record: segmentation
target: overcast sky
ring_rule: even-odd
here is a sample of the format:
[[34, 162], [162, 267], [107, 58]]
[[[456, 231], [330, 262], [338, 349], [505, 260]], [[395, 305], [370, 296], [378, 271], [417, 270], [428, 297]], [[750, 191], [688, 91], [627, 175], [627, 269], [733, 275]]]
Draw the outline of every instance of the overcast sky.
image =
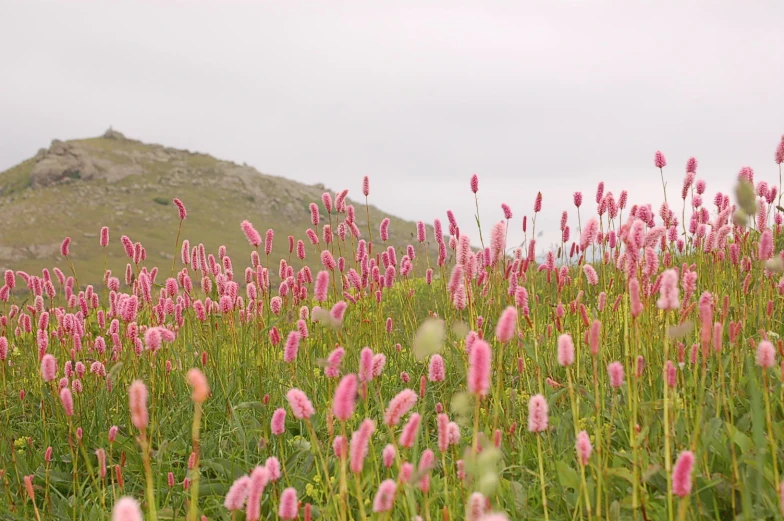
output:
[[203, 152], [307, 183], [322, 182], [332, 189], [348, 188], [359, 197], [363, 175], [371, 177], [371, 201], [389, 213], [430, 222], [453, 208], [463, 231], [476, 238], [469, 177], [479, 174], [481, 218], [487, 230], [501, 216], [500, 203], [507, 202], [515, 213], [511, 240], [520, 240], [520, 216], [531, 213], [536, 191], [543, 191], [545, 238], [555, 239], [560, 211], [569, 208], [572, 221], [571, 192], [582, 189], [592, 210], [596, 184], [602, 179], [615, 194], [627, 188], [633, 202], [661, 203], [661, 182], [652, 160], [657, 148], [666, 153], [670, 200], [678, 199], [686, 160], [693, 154], [701, 163], [697, 174], [708, 181], [708, 193], [730, 189], [741, 166], [752, 165], [758, 178], [779, 182], [773, 154], [784, 127], [784, 1], [512, 2], [408, 1], [383, 2], [200, 1], [78, 1], [0, 0], [0, 171], [26, 159], [53, 140], [97, 136], [111, 125], [132, 138]]

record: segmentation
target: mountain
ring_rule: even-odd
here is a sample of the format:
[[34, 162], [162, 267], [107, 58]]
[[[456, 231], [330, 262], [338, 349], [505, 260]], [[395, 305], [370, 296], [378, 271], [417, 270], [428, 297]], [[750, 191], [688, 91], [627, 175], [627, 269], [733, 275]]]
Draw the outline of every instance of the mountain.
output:
[[[43, 268], [56, 266], [67, 273], [67, 263], [60, 253], [60, 244], [66, 236], [71, 236], [70, 256], [81, 284], [102, 282], [105, 263], [117, 275], [122, 276], [127, 259], [120, 241], [122, 234], [142, 243], [147, 252], [147, 264], [166, 267], [179, 252], [175, 245], [179, 222], [178, 212], [171, 199], [178, 197], [189, 211], [179, 239], [189, 239], [192, 246], [203, 242], [208, 252], [217, 253], [219, 245], [225, 245], [236, 266], [249, 266], [251, 249], [240, 227], [241, 221], [248, 219], [262, 235], [269, 227], [275, 231], [271, 263], [288, 256], [288, 234], [305, 241], [309, 265], [317, 264], [316, 251], [307, 240], [305, 231], [311, 227], [309, 204], [315, 201], [321, 210], [321, 225], [330, 220], [320, 200], [326, 189], [322, 184], [307, 185], [280, 177], [263, 174], [251, 167], [217, 159], [207, 155], [129, 139], [111, 128], [102, 137], [65, 141], [54, 140], [48, 149], [42, 149], [32, 158], [0, 174], [0, 270], [11, 269], [37, 273]], [[378, 227], [384, 216], [391, 219], [389, 244], [395, 245], [400, 256], [406, 245], [415, 241], [416, 223], [388, 216], [370, 205], [370, 221], [375, 243], [379, 244]], [[346, 202], [356, 207], [356, 221], [364, 239], [369, 233], [360, 177], [357, 182], [358, 202], [349, 195]], [[99, 242], [99, 233], [102, 226], [109, 226], [110, 238], [105, 257]], [[428, 227], [431, 261], [435, 260], [432, 228]]]

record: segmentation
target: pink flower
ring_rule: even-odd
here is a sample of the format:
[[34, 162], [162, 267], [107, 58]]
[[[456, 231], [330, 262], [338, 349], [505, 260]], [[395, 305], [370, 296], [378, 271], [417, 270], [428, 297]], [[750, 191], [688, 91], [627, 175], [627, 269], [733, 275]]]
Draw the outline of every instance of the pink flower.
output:
[[375, 430], [375, 422], [369, 419], [365, 419], [360, 426], [358, 430], [353, 433], [350, 442], [350, 468], [352, 472], [359, 473], [362, 471], [364, 460], [367, 454], [370, 437]]
[[191, 397], [195, 403], [203, 403], [209, 395], [210, 391], [206, 377], [198, 368], [191, 368], [187, 374], [188, 381], [193, 390]]
[[581, 206], [583, 197], [581, 192], [574, 192], [573, 197], [573, 201], [575, 206], [578, 208]]
[[766, 369], [774, 366], [775, 362], [775, 349], [771, 342], [762, 339], [757, 345], [756, 354], [756, 364], [764, 369]]
[[396, 451], [394, 445], [388, 443], [384, 448], [382, 452], [382, 457], [383, 463], [386, 468], [391, 468], [394, 462]]
[[428, 379], [432, 382], [439, 382], [445, 380], [445, 369], [443, 359], [440, 355], [435, 354], [430, 358], [428, 374]]
[[473, 344], [469, 356], [468, 385], [469, 392], [482, 396], [488, 395], [490, 383], [489, 381], [491, 366], [491, 351], [489, 345], [484, 340], [478, 339]]
[[357, 391], [357, 379], [355, 374], [348, 374], [342, 378], [336, 389], [333, 404], [333, 413], [338, 420], [345, 421], [349, 419], [354, 412], [355, 404], [355, 398]]
[[281, 519], [289, 521], [296, 519], [298, 512], [298, 502], [295, 488], [290, 487], [287, 488], [281, 493], [279, 509], [278, 513]]
[[66, 416], [73, 416], [74, 411], [74, 407], [72, 393], [68, 387], [63, 387], [59, 392], [61, 402]]
[[279, 408], [275, 410], [272, 416], [271, 423], [271, 431], [273, 435], [279, 436], [285, 432], [285, 424], [286, 412], [284, 408]]
[[668, 269], [661, 274], [660, 297], [657, 302], [657, 308], [665, 310], [677, 310], [679, 306], [679, 299], [678, 276], [676, 269]]
[[545, 431], [548, 427], [548, 405], [546, 400], [540, 393], [531, 397], [529, 401], [529, 407], [528, 430], [531, 432], [540, 432]]
[[277, 457], [271, 456], [266, 459], [264, 467], [268, 470], [270, 481], [277, 481], [281, 476], [281, 464]]
[[41, 371], [42, 377], [45, 382], [50, 382], [55, 379], [57, 368], [57, 364], [56, 360], [54, 356], [50, 354], [43, 355], [41, 362]]
[[580, 463], [584, 466], [587, 465], [589, 459], [592, 452], [592, 445], [589, 437], [586, 431], [584, 430], [578, 434], [576, 442], [576, 449]]
[[241, 228], [250, 244], [255, 247], [258, 247], [262, 242], [261, 234], [257, 231], [249, 221], [245, 220], [241, 224]]
[[589, 347], [591, 355], [597, 356], [599, 351], [600, 338], [601, 334], [601, 327], [602, 325], [600, 319], [595, 319], [592, 324], [589, 333]]
[[364, 176], [363, 180], [362, 189], [363, 194], [366, 198], [369, 194], [369, 178], [368, 176]]
[[100, 246], [105, 248], [108, 244], [109, 240], [109, 228], [105, 226], [101, 228], [100, 235]]
[[373, 503], [373, 512], [386, 512], [392, 510], [396, 489], [396, 484], [394, 480], [390, 479], [386, 479], [380, 484]]
[[286, 396], [290, 407], [296, 419], [309, 419], [315, 412], [312, 404], [304, 392], [297, 388], [293, 388], [288, 391]]
[[567, 367], [573, 364], [575, 359], [574, 348], [572, 337], [568, 334], [563, 334], [559, 336], [558, 343], [558, 348], [557, 356], [559, 365]]
[[496, 330], [495, 332], [497, 340], [502, 343], [508, 343], [514, 336], [517, 323], [518, 314], [517, 309], [513, 306], [508, 306], [502, 313], [497, 324]]
[[665, 157], [661, 151], [657, 151], [655, 155], [655, 166], [660, 169], [667, 165]]
[[615, 388], [619, 388], [623, 385], [624, 372], [624, 368], [621, 363], [616, 361], [609, 364], [607, 368], [611, 387]]
[[478, 191], [478, 177], [476, 174], [472, 174], [470, 182], [470, 185], [472, 192], [476, 194]]
[[596, 217], [592, 217], [586, 224], [582, 229], [581, 235], [580, 246], [581, 250], [585, 250], [594, 243], [598, 234], [599, 229], [599, 225], [598, 221]]
[[676, 387], [677, 383], [677, 369], [675, 365], [668, 359], [665, 365], [665, 374], [668, 387], [672, 388]]
[[112, 521], [143, 521], [142, 513], [138, 503], [135, 499], [128, 497], [121, 497], [116, 503], [112, 512]]
[[[760, 238], [758, 250], [758, 258], [764, 260], [771, 259], [773, 252], [773, 242], [772, 233], [770, 229], [765, 229], [762, 234]], [[760, 206], [760, 208], [764, 208], [764, 206]]]
[[61, 255], [65, 257], [67, 257], [69, 253], [69, 248], [71, 240], [71, 237], [67, 237], [62, 241], [61, 246]]
[[595, 287], [598, 283], [598, 276], [594, 268], [589, 264], [585, 264], [583, 267], [583, 271], [586, 277], [588, 284]]
[[673, 493], [680, 497], [684, 497], [690, 494], [692, 486], [691, 474], [694, 461], [694, 454], [690, 451], [682, 451], [679, 456], [672, 471], [672, 485]]
[[385, 414], [385, 424], [391, 426], [398, 425], [402, 417], [413, 407], [417, 400], [417, 396], [416, 392], [410, 389], [404, 389], [397, 394], [390, 402]]
[[494, 225], [491, 231], [491, 247], [492, 263], [494, 264], [499, 261], [504, 259], [505, 253], [506, 229], [506, 224], [502, 221], [500, 221]]
[[390, 222], [389, 218], [384, 218], [381, 223], [380, 226], [380, 234], [382, 241], [386, 242], [389, 238], [389, 226]]
[[260, 505], [263, 492], [269, 480], [269, 474], [267, 469], [263, 466], [257, 466], [251, 474], [247, 500], [246, 513], [246, 521], [258, 521], [260, 517]]
[[402, 447], [411, 448], [416, 440], [421, 420], [421, 416], [417, 413], [413, 413], [409, 419], [409, 420], [403, 428], [400, 437], [399, 442]]
[[182, 221], [185, 220], [187, 213], [185, 208], [184, 205], [180, 199], [174, 197], [173, 202], [176, 206], [178, 210], [179, 219]]
[[131, 413], [132, 422], [137, 429], [142, 430], [146, 429], [149, 422], [149, 418], [147, 408], [147, 401], [148, 393], [145, 384], [140, 380], [136, 380], [129, 386], [129, 405]]
[[342, 324], [343, 319], [345, 311], [348, 306], [346, 302], [341, 300], [334, 304], [330, 311], [331, 317], [335, 320], [338, 325]]
[[334, 438], [333, 443], [333, 450], [337, 458], [341, 458], [347, 454], [347, 442], [345, 437], [339, 435]]
[[284, 350], [284, 360], [286, 363], [290, 363], [296, 360], [300, 340], [300, 336], [299, 332], [295, 331], [291, 331], [288, 336]]
[[245, 475], [234, 481], [225, 497], [224, 504], [225, 508], [230, 511], [238, 511], [243, 509], [248, 495], [248, 491], [251, 480], [249, 476]]
[[317, 275], [315, 284], [314, 295], [314, 299], [318, 302], [324, 302], [327, 298], [329, 279], [330, 276], [328, 271], [321, 270]]
[[360, 352], [360, 358], [359, 377], [360, 381], [371, 381], [373, 378], [373, 351], [368, 347], [364, 347]]
[[449, 445], [448, 429], [449, 419], [446, 413], [441, 413], [437, 415], [437, 431], [438, 447], [441, 452], [445, 452]]

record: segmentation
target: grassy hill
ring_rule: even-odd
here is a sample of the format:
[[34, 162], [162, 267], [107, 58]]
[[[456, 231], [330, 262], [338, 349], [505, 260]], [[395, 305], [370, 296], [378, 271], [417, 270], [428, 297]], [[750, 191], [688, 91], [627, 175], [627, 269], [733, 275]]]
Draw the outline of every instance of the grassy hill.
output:
[[[226, 246], [235, 263], [248, 264], [251, 249], [240, 228], [240, 222], [246, 218], [263, 234], [268, 227], [275, 230], [273, 259], [288, 256], [288, 234], [305, 241], [309, 258], [316, 254], [306, 241], [305, 231], [311, 227], [308, 205], [315, 201], [321, 209], [322, 223], [330, 221], [321, 203], [321, 194], [328, 190], [322, 185], [307, 185], [280, 177], [263, 174], [251, 167], [217, 159], [210, 156], [129, 139], [111, 129], [101, 137], [62, 142], [55, 140], [48, 149], [41, 149], [34, 157], [0, 174], [0, 213], [3, 217], [0, 229], [0, 268], [40, 273], [41, 268], [58, 266], [65, 271], [66, 264], [59, 251], [60, 244], [67, 235], [72, 238], [71, 255], [81, 283], [100, 283], [103, 274], [104, 259], [98, 236], [102, 225], [110, 228], [110, 243], [106, 253], [109, 268], [119, 275], [125, 267], [126, 257], [119, 240], [122, 234], [142, 243], [147, 251], [149, 265], [165, 266], [180, 251], [174, 248], [179, 220], [172, 198], [179, 197], [188, 209], [180, 240], [189, 239], [192, 245], [204, 243], [208, 251], [215, 253], [220, 245]], [[378, 243], [378, 225], [384, 217], [390, 217], [390, 241], [400, 252], [414, 240], [415, 223], [389, 216], [370, 206], [371, 229]], [[355, 204], [357, 224], [366, 239], [368, 231], [366, 213], [358, 177], [355, 192], [362, 202], [352, 201], [350, 192], [347, 204]], [[432, 228], [428, 227], [428, 237], [432, 239]]]

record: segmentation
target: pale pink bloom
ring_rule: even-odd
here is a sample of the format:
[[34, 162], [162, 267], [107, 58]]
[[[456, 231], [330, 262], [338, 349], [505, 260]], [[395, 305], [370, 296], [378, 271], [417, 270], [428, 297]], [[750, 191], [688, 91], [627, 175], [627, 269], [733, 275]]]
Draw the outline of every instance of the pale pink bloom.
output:
[[608, 373], [611, 387], [616, 388], [620, 388], [623, 383], [624, 373], [624, 369], [623, 365], [619, 362], [613, 362], [608, 365]]
[[417, 400], [417, 396], [416, 392], [410, 389], [404, 389], [397, 394], [390, 402], [385, 414], [385, 424], [391, 426], [397, 425], [405, 414], [413, 407]]
[[468, 388], [469, 392], [480, 396], [484, 396], [488, 394], [490, 385], [489, 381], [491, 368], [491, 353], [489, 345], [484, 340], [478, 339], [473, 344], [469, 355]]
[[296, 419], [308, 419], [316, 412], [312, 404], [305, 393], [299, 389], [295, 388], [291, 388], [286, 395], [290, 407]]
[[677, 369], [675, 365], [668, 359], [665, 365], [665, 374], [668, 387], [674, 388], [677, 384]]
[[419, 483], [419, 488], [424, 492], [428, 492], [430, 487], [430, 471], [434, 465], [435, 455], [431, 449], [426, 449], [421, 455], [417, 470], [421, 476]]
[[775, 349], [771, 342], [762, 339], [757, 345], [756, 354], [756, 364], [764, 369], [766, 369], [774, 366], [775, 362]]
[[478, 191], [478, 177], [476, 174], [472, 174], [470, 182], [470, 185], [472, 192], [476, 194]]
[[238, 511], [243, 509], [248, 495], [248, 491], [251, 480], [249, 476], [245, 475], [234, 481], [225, 497], [224, 504], [225, 508], [230, 511]]
[[505, 254], [506, 224], [502, 221], [500, 221], [494, 225], [491, 231], [491, 262], [494, 264], [499, 261], [504, 259]]
[[599, 319], [595, 319], [592, 324], [589, 333], [589, 347], [591, 355], [595, 356], [598, 355], [601, 332], [601, 322]]
[[386, 479], [380, 484], [373, 503], [373, 512], [386, 512], [392, 510], [396, 489], [396, 484], [394, 480], [390, 479]]
[[688, 450], [680, 453], [678, 458], [672, 471], [672, 489], [673, 493], [680, 497], [684, 497], [690, 494], [692, 486], [692, 482], [691, 475], [694, 462], [694, 454]]
[[250, 244], [254, 247], [258, 247], [262, 242], [261, 234], [257, 231], [249, 221], [245, 220], [241, 224], [241, 228], [246, 237]]
[[341, 458], [347, 454], [348, 448], [348, 443], [345, 437], [339, 435], [334, 438], [333, 443], [333, 450], [337, 458]]
[[408, 448], [412, 447], [416, 439], [420, 425], [421, 417], [418, 413], [413, 413], [409, 419], [409, 420], [403, 428], [399, 440], [399, 442], [402, 447]]
[[60, 399], [66, 416], [73, 416], [74, 410], [73, 398], [70, 389], [66, 386], [61, 389], [59, 393]]
[[486, 499], [480, 492], [473, 492], [469, 498], [465, 517], [466, 521], [479, 521], [485, 513]]
[[593, 449], [587, 432], [584, 430], [578, 434], [576, 442], [576, 449], [580, 463], [584, 466], [587, 465], [589, 459]]
[[187, 374], [188, 381], [193, 390], [191, 397], [195, 403], [203, 403], [209, 395], [210, 391], [206, 377], [198, 368], [191, 368]]
[[177, 208], [178, 210], [179, 219], [182, 221], [186, 218], [187, 214], [185, 207], [181, 200], [177, 198], [173, 198], [173, 202]]
[[391, 468], [392, 464], [393, 465], [396, 454], [395, 446], [391, 444], [387, 444], [384, 448], [382, 452], [382, 457], [383, 465], [387, 468]]
[[445, 452], [449, 445], [448, 427], [449, 421], [447, 414], [443, 413], [437, 414], [437, 439], [438, 447], [441, 452]]
[[390, 222], [389, 218], [384, 218], [381, 223], [380, 226], [380, 236], [382, 240], [382, 241], [386, 242], [389, 238], [389, 226]]
[[360, 352], [360, 358], [359, 377], [360, 381], [371, 381], [373, 378], [373, 351], [368, 347], [364, 347]]
[[677, 310], [679, 306], [679, 298], [678, 275], [676, 269], [668, 269], [662, 273], [661, 278], [660, 293], [660, 297], [657, 302], [657, 308], [665, 310]]
[[67, 257], [69, 253], [69, 248], [71, 240], [71, 237], [67, 237], [62, 241], [61, 246], [61, 255], [65, 257]]
[[372, 365], [372, 372], [374, 377], [379, 377], [382, 373], [386, 363], [386, 356], [382, 353], [378, 353], [374, 355]]
[[513, 306], [508, 306], [502, 313], [497, 324], [496, 330], [495, 332], [497, 340], [502, 343], [508, 343], [514, 336], [517, 323], [518, 314], [517, 309]]
[[130, 497], [121, 497], [116, 503], [112, 512], [112, 521], [143, 521], [143, 517], [138, 502], [134, 499]]
[[440, 355], [435, 354], [430, 358], [428, 374], [428, 379], [432, 382], [439, 382], [445, 380], [445, 369], [443, 359]]
[[529, 401], [529, 407], [528, 430], [532, 432], [540, 432], [545, 431], [548, 427], [548, 405], [546, 400], [540, 393], [531, 397]]
[[350, 457], [350, 462], [349, 466], [352, 472], [359, 473], [362, 471], [364, 460], [368, 452], [368, 446], [370, 437], [375, 430], [375, 422], [369, 419], [365, 419], [360, 426], [358, 430], [353, 433], [350, 442], [350, 447], [349, 451]]
[[277, 481], [281, 476], [281, 464], [277, 457], [271, 456], [266, 459], [264, 467], [268, 470], [270, 481]]
[[140, 380], [136, 380], [129, 386], [129, 404], [132, 418], [132, 422], [137, 429], [144, 430], [147, 426], [149, 422], [149, 418], [147, 408], [147, 401], [148, 393], [145, 384]]
[[586, 277], [588, 284], [595, 287], [598, 283], [598, 276], [594, 268], [589, 264], [585, 264], [583, 267], [583, 271]]
[[279, 408], [275, 410], [272, 416], [271, 423], [271, 431], [273, 435], [279, 436], [285, 432], [285, 424], [286, 412], [284, 408]]
[[261, 500], [263, 492], [269, 480], [269, 474], [267, 469], [263, 466], [257, 466], [251, 474], [247, 500], [246, 513], [246, 521], [258, 521], [260, 517]]
[[573, 364], [575, 359], [574, 346], [572, 338], [569, 334], [561, 334], [558, 340], [557, 357], [559, 365], [567, 367]]
[[281, 519], [288, 521], [296, 519], [298, 512], [298, 502], [295, 488], [290, 487], [287, 488], [281, 493], [280, 502], [278, 513]]
[[509, 517], [502, 513], [488, 513], [477, 520], [480, 521], [509, 521]]
[[296, 360], [297, 355], [299, 346], [300, 339], [300, 335], [298, 331], [291, 331], [288, 336], [284, 350], [284, 360], [286, 363], [290, 363]]
[[43, 355], [41, 362], [41, 371], [42, 377], [45, 382], [50, 382], [55, 379], [57, 368], [57, 364], [56, 360], [54, 356], [50, 354]]
[[369, 178], [368, 176], [364, 176], [363, 180], [362, 191], [364, 196], [367, 197], [369, 194]]
[[357, 389], [357, 379], [355, 374], [348, 374], [342, 378], [336, 389], [333, 404], [333, 413], [338, 420], [345, 421], [349, 419], [354, 412]]

